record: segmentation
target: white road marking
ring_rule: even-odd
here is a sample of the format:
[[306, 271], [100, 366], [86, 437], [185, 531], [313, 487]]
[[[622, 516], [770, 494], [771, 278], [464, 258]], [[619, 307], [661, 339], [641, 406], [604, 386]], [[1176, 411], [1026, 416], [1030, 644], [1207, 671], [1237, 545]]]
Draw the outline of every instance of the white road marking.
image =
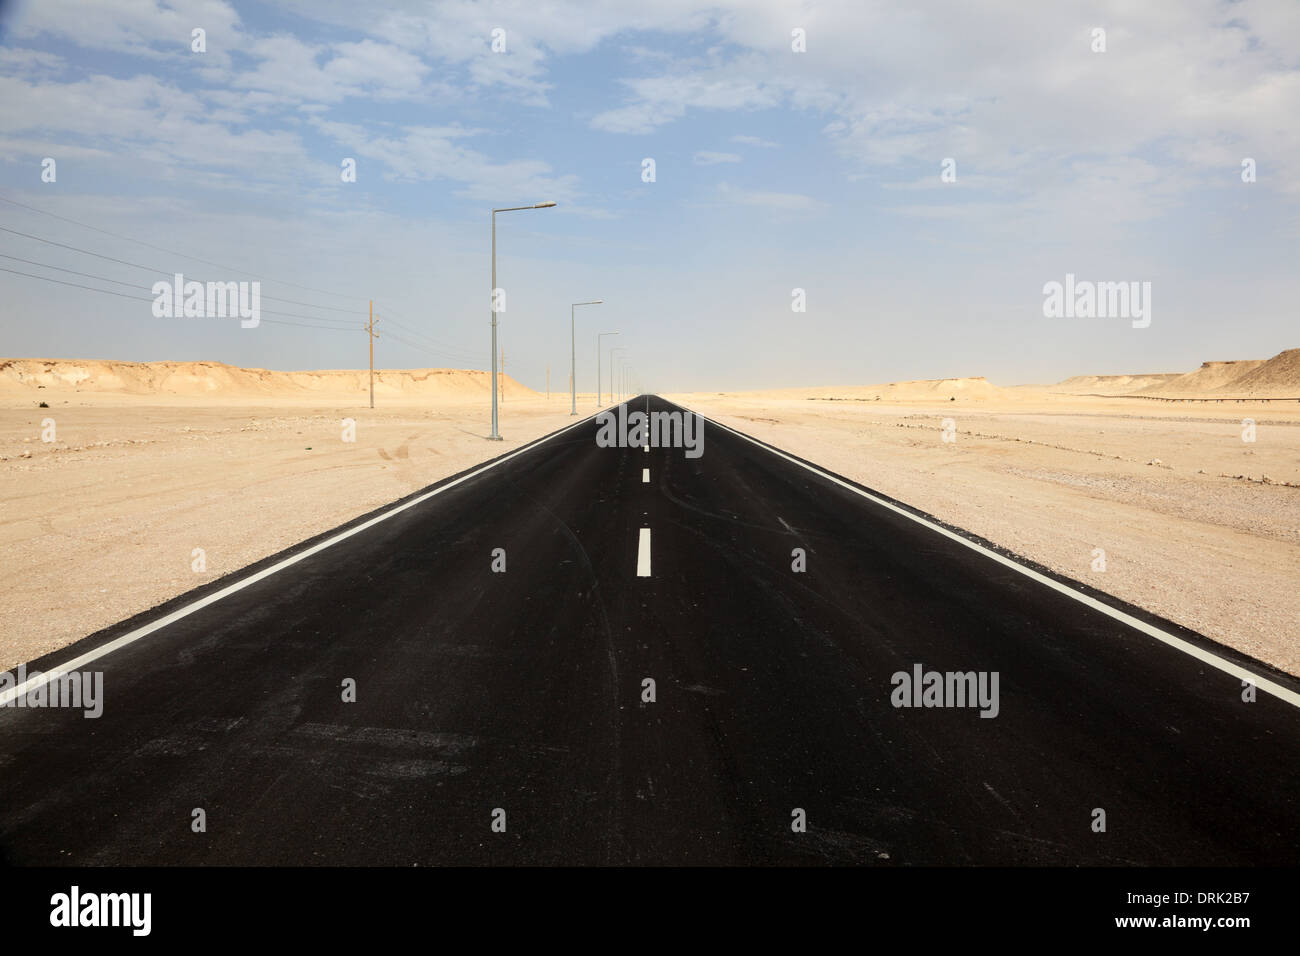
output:
[[642, 483], [649, 483], [650, 479], [649, 469], [644, 467], [642, 474]]
[[651, 577], [651, 555], [650, 551], [651, 533], [650, 528], [641, 528], [639, 536], [637, 562], [637, 577]]
[[648, 453], [650, 449], [649, 450], [648, 444], [647, 446], [643, 446], [643, 451], [647, 453]]
[[592, 416], [524, 446], [473, 471], [383, 513], [211, 594], [81, 655], [0, 694], [0, 706], [5, 705], [62, 674], [74, 671], [231, 595], [247, 587], [376, 525], [478, 475], [570, 430], [592, 421]]
[[1259, 689], [1300, 709], [1300, 695], [1277, 683], [1223, 658], [1216, 654], [1123, 612], [1019, 563], [982, 545], [847, 482], [828, 472], [795, 458], [716, 421], [700, 416], [704, 420], [873, 502], [946, 537], [1116, 620], [1121, 622], [1239, 680], [1249, 681]]

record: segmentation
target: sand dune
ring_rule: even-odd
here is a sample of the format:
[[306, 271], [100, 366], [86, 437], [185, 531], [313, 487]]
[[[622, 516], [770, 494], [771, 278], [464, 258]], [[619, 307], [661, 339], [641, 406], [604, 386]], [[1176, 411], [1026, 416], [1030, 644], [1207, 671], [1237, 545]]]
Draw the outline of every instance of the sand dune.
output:
[[912, 380], [869, 385], [792, 388], [733, 393], [751, 398], [806, 399], [824, 401], [884, 402], [955, 401], [961, 402], [1020, 401], [1063, 396], [1122, 398], [1128, 396], [1165, 397], [1173, 398], [1300, 397], [1300, 349], [1283, 351], [1271, 359], [1207, 361], [1191, 372], [1111, 375], [1076, 375], [1053, 385], [994, 385], [981, 376], [926, 380]]
[[1282, 352], [1270, 359], [1207, 361], [1195, 370], [1180, 374], [1119, 375], [1103, 376], [1075, 375], [1047, 389], [1051, 392], [1076, 395], [1126, 396], [1131, 395], [1177, 398], [1300, 397], [1300, 348]]
[[1141, 390], [1163, 384], [1173, 379], [1181, 377], [1180, 372], [1159, 374], [1115, 375], [1077, 375], [1048, 387], [1048, 391], [1076, 395], [1122, 395], [1133, 394]]
[[1015, 392], [991, 384], [982, 376], [929, 380], [912, 380], [869, 385], [788, 388], [739, 393], [751, 397], [765, 397], [827, 401], [886, 402], [909, 401], [987, 400], [996, 398], [1014, 400], [1018, 397]]
[[[369, 370], [279, 371], [231, 366], [218, 362], [160, 362], [140, 363], [102, 360], [0, 359], [0, 397], [37, 397], [43, 392], [69, 392], [132, 396], [292, 399], [369, 394]], [[376, 396], [436, 397], [449, 400], [486, 398], [490, 387], [490, 373], [476, 370], [444, 369], [375, 370]], [[504, 375], [505, 396], [537, 397], [537, 392]]]
[[1231, 391], [1244, 396], [1257, 396], [1300, 397], [1300, 349], [1289, 349], [1260, 364], [1225, 387], [1224, 392]]
[[1245, 397], [1300, 398], [1300, 349], [1290, 349], [1266, 360], [1206, 361], [1196, 370], [1155, 383], [1130, 394], [1177, 398], [1181, 397], [1192, 398], [1201, 397], [1218, 398]]
[[896, 400], [961, 398], [974, 399], [1007, 398], [1006, 390], [991, 384], [982, 376], [931, 380], [920, 380], [897, 382], [871, 387], [866, 390], [878, 393], [882, 401]]
[[[352, 398], [369, 394], [368, 370], [281, 371], [239, 367], [208, 361], [140, 363], [108, 360], [0, 359], [0, 399], [31, 399], [92, 393], [104, 397], [132, 398], [274, 400]], [[1290, 349], [1267, 360], [1207, 361], [1192, 372], [1115, 375], [1076, 375], [1051, 386], [997, 386], [978, 376], [833, 387], [790, 388], [750, 392], [746, 395], [831, 401], [883, 402], [1024, 400], [1039, 395], [1185, 397], [1300, 397], [1300, 349]], [[374, 372], [376, 397], [435, 398], [448, 401], [486, 398], [491, 374], [480, 370], [446, 369], [385, 369]], [[536, 398], [539, 393], [504, 375], [505, 397]]]
[[1197, 369], [1141, 390], [1140, 394], [1155, 394], [1173, 396], [1195, 396], [1226, 389], [1239, 378], [1264, 364], [1265, 360], [1236, 360], [1232, 361], [1206, 361]]

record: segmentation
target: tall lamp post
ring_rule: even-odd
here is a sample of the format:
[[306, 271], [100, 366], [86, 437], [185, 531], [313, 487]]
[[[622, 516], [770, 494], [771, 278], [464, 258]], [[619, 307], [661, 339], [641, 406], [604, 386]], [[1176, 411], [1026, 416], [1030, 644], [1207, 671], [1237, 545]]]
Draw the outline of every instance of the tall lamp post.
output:
[[602, 389], [601, 351], [601, 338], [608, 335], [617, 335], [621, 333], [617, 331], [601, 333], [597, 335], [598, 378], [597, 403], [598, 409], [601, 403]]
[[498, 311], [496, 297], [497, 289], [496, 262], [495, 215], [499, 212], [547, 208], [557, 206], [553, 200], [526, 206], [492, 209], [492, 263], [491, 267], [492, 277], [490, 305], [492, 336], [491, 347], [492, 377], [491, 381], [492, 399], [491, 432], [487, 439], [498, 441], [502, 440], [498, 430], [498, 384], [497, 379], [498, 365], [497, 336], [497, 315]]
[[611, 387], [610, 392], [611, 402], [617, 402], [618, 400], [615, 396], [617, 384], [617, 375], [615, 365], [614, 353], [627, 351], [626, 347], [616, 347], [610, 349]]
[[576, 352], [574, 328], [574, 309], [579, 306], [603, 304], [603, 300], [594, 300], [587, 302], [571, 303], [571, 372], [570, 376], [571, 382], [571, 415], [576, 416]]

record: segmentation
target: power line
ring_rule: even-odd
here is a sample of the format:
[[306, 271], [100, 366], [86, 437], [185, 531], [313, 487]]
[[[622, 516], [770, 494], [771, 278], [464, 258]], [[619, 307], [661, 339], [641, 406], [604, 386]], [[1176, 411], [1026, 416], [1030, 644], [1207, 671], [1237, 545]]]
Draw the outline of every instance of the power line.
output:
[[[8, 273], [58, 284], [151, 303], [155, 300], [150, 297], [136, 296], [110, 290], [102, 289], [51, 277], [43, 276], [0, 267], [0, 271]], [[289, 325], [339, 331], [354, 331], [347, 326], [310, 324], [271, 319], [262, 319], [258, 320], [274, 324]], [[113, 283], [127, 285], [118, 280], [82, 273], [72, 273], [80, 276]], [[300, 316], [290, 313], [284, 313], [267, 310], [266, 314], [275, 315], [286, 315], [299, 318], [317, 318], [312, 316]], [[38, 266], [56, 269], [60, 267], [47, 267], [35, 262]], [[4, 258], [17, 258], [6, 256]], [[71, 272], [73, 270], [60, 270]], [[129, 286], [133, 288], [141, 287]]]
[[332, 331], [356, 331], [345, 327], [316, 325], [280, 320], [259, 318], [259, 322], [268, 322], [266, 323], [321, 329]]
[[[162, 247], [60, 215], [0, 195], [1, 201], [111, 237], [237, 273], [244, 271]], [[416, 338], [416, 342], [403, 343], [421, 348], [419, 340], [426, 342], [423, 350], [432, 354], [440, 354], [462, 361], [477, 361], [477, 354], [466, 349], [443, 342], [391, 317], [393, 311], [383, 304], [384, 311], [390, 314], [390, 321]], [[14, 229], [0, 226], [0, 230], [22, 237], [159, 275], [173, 275], [175, 271], [128, 261]], [[17, 257], [3, 256], [41, 267], [121, 285], [130, 285], [119, 280], [96, 276]], [[355, 310], [315, 304], [263, 294], [263, 299], [316, 309], [351, 314]], [[360, 298], [340, 295], [329, 291], [263, 277], [268, 281], [340, 298]], [[304, 316], [293, 313], [271, 312], [267, 311], [272, 314], [311, 319], [323, 322], [334, 321], [316, 316]], [[310, 327], [331, 328], [343, 328], [339, 326], [318, 325]], [[24, 273], [15, 273], [34, 278], [45, 278]], [[83, 286], [77, 286], [92, 291], [106, 291]], [[302, 325], [298, 323], [282, 322], [277, 324]]]
[[[0, 226], [0, 230], [16, 235], [80, 253], [89, 255], [126, 266], [143, 270], [158, 275], [172, 275], [176, 274], [174, 270], [165, 270], [120, 259], [16, 230]], [[351, 313], [353, 310], [324, 306], [284, 299], [268, 295], [261, 297], [272, 301], [276, 301], [305, 306], [311, 308]]]
[[[154, 301], [152, 297], [132, 295], [50, 277], [0, 267], [0, 271], [62, 285], [150, 303]], [[55, 269], [83, 277], [126, 286], [133, 289], [141, 288], [122, 281], [47, 265], [38, 262], [0, 254], [4, 258], [25, 262], [44, 268]], [[407, 346], [436, 357], [452, 359], [459, 362], [467, 361], [462, 357], [438, 352], [391, 332], [389, 337]], [[337, 331], [355, 331], [352, 327], [336, 325], [325, 325], [288, 321], [281, 319], [263, 319], [259, 321], [274, 324]], [[263, 314], [286, 316], [297, 318], [316, 318], [311, 316], [299, 316], [295, 314], [262, 310]]]
[[[445, 346], [441, 343], [431, 340], [423, 340], [417, 337], [413, 342], [428, 351], [454, 358], [459, 361], [478, 361], [481, 356], [468, 350]], [[410, 331], [404, 326], [397, 326], [410, 335]], [[398, 334], [390, 330], [389, 334], [396, 338]], [[398, 339], [406, 342], [410, 339]], [[385, 312], [385, 319], [390, 319]]]
[[[125, 241], [131, 242], [155, 250], [206, 264], [230, 272], [251, 274], [245, 270], [232, 267], [158, 246], [73, 219], [46, 211], [1, 195], [1, 201], [47, 216], [67, 222]], [[256, 278], [337, 298], [364, 301], [364, 297], [350, 296], [280, 280], [265, 276], [253, 276]]]
[[121, 297], [152, 302], [150, 298], [130, 295], [109, 290], [101, 289], [50, 277], [41, 276], [1, 267], [0, 271], [59, 284], [113, 295]]
[[466, 360], [470, 359], [478, 360], [478, 353], [440, 341], [393, 318], [394, 314], [401, 315], [393, 310], [386, 304], [380, 303], [383, 312], [388, 315], [391, 323], [413, 335], [442, 350], [447, 354], [455, 353], [464, 356]]
[[[232, 272], [245, 274], [271, 282], [342, 299], [361, 299], [325, 290], [254, 274], [206, 259], [192, 256], [41, 209], [0, 195], [0, 201], [121, 240]], [[465, 349], [442, 342], [397, 320], [390, 318], [394, 325], [406, 330], [417, 342], [390, 332], [396, 341], [436, 357], [450, 358], [460, 362], [477, 361], [477, 355]], [[0, 231], [158, 275], [175, 275], [175, 270], [136, 263], [0, 225]], [[268, 323], [338, 331], [352, 331], [351, 327], [329, 318], [268, 310], [261, 310], [265, 314], [313, 320], [315, 324], [269, 319], [262, 320]], [[126, 294], [17, 270], [0, 268], [7, 273], [120, 297], [153, 302], [151, 298]], [[19, 257], [0, 254], [4, 258], [47, 269], [136, 289], [142, 288], [124, 281], [82, 272]], [[352, 309], [326, 306], [262, 294], [263, 299], [321, 310], [352, 314]]]
[[[33, 260], [0, 254], [0, 257], [20, 261], [43, 268], [66, 272], [80, 276], [114, 284], [126, 285], [131, 288], [142, 289], [141, 287], [107, 277], [84, 273], [50, 265]], [[339, 323], [343, 321], [328, 318], [269, 310], [262, 310], [268, 314], [315, 320], [322, 322], [328, 322]], [[321, 328], [332, 327], [343, 329], [351, 329], [350, 325], [323, 326]], [[45, 278], [40, 276], [30, 276], [36, 278]], [[264, 296], [260, 298], [271, 298]], [[17, 274], [28, 275], [24, 273]], [[200, 280], [191, 280], [196, 282]]]
[[389, 338], [402, 344], [438, 358], [450, 358], [459, 362], [467, 361], [468, 360], [455, 356], [450, 356], [445, 353], [440, 353], [419, 344], [406, 339], [390, 330], [387, 334]]
[[[63, 272], [84, 277], [126, 286], [137, 289], [142, 287], [122, 281], [80, 272], [50, 265], [37, 261], [4, 254], [0, 254], [0, 258], [21, 262], [39, 267]], [[26, 273], [17, 273], [24, 275]]]

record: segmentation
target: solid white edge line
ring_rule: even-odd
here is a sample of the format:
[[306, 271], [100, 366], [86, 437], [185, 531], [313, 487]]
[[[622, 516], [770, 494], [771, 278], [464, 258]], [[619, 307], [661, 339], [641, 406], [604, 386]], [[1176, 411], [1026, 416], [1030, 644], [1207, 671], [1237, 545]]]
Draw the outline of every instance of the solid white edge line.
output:
[[639, 533], [637, 563], [637, 577], [651, 577], [651, 530], [647, 528], [641, 528]]
[[[953, 540], [1073, 599], [1238, 679], [1249, 681], [1259, 689], [1300, 709], [1300, 695], [1263, 676], [1248, 670], [1209, 651], [1125, 613], [1021, 564], [982, 545], [853, 485], [826, 471], [795, 458], [740, 432], [695, 412], [700, 418], [865, 498]], [[692, 411], [679, 405], [684, 411]]]
[[545, 436], [409, 501], [399, 504], [363, 523], [351, 528], [260, 571], [83, 654], [0, 694], [0, 707], [5, 705], [54, 678], [78, 669], [171, 624], [201, 609], [334, 545], [339, 543], [482, 473], [590, 421], [589, 417]]

